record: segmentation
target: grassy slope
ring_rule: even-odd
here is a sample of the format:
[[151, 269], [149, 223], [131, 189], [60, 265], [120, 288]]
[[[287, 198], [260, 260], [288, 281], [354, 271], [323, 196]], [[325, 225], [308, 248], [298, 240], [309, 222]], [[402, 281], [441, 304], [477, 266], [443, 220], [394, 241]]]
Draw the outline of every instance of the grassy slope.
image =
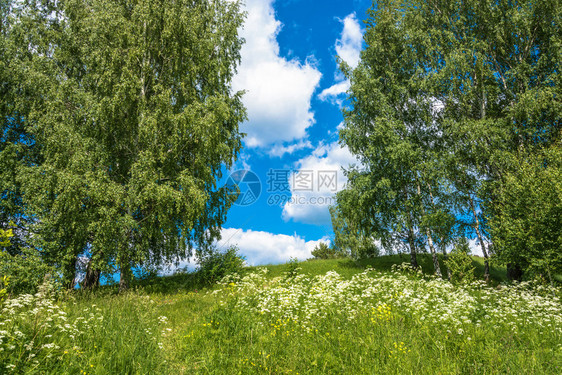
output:
[[[515, 339], [511, 333], [501, 329], [484, 332], [478, 329], [470, 333], [473, 342], [460, 341], [445, 331], [437, 333], [419, 321], [415, 322], [404, 316], [378, 328], [369, 323], [362, 322], [350, 324], [337, 318], [322, 322], [320, 332], [312, 336], [295, 336], [293, 331], [301, 329], [283, 321], [271, 324], [277, 335], [271, 338], [269, 328], [257, 325], [253, 317], [233, 312], [231, 308], [217, 307], [221, 298], [198, 291], [199, 297], [183, 296], [174, 292], [186, 280], [179, 276], [159, 280], [169, 286], [161, 289], [164, 293], [161, 313], [169, 317], [175, 333], [174, 339], [167, 341], [167, 360], [174, 372], [226, 374], [235, 373], [304, 374], [423, 373], [427, 374], [444, 373], [459, 374], [474, 373], [557, 373], [549, 370], [556, 360], [550, 355], [551, 343], [541, 340], [536, 332], [531, 332], [522, 339]], [[300, 273], [313, 276], [336, 270], [345, 280], [369, 267], [382, 271], [390, 271], [392, 265], [408, 261], [408, 257], [395, 255], [357, 261], [347, 259], [311, 260], [299, 263]], [[266, 266], [270, 279], [282, 277], [291, 268], [289, 264]], [[491, 267], [492, 284], [505, 281], [505, 269]], [[429, 273], [433, 268], [430, 255], [420, 255], [418, 260], [422, 268]], [[482, 258], [473, 257], [477, 277], [482, 277], [484, 267]], [[399, 349], [401, 342], [406, 342], [404, 352]], [[390, 350], [394, 358], [387, 357]]]
[[[390, 271], [393, 265], [405, 262], [409, 262], [409, 255], [389, 255], [355, 261], [348, 259], [339, 259], [321, 260], [313, 259], [299, 263], [303, 273], [314, 276], [326, 273], [327, 271], [334, 270], [346, 278], [350, 278], [354, 275], [364, 270], [365, 268], [370, 267], [380, 271]], [[418, 262], [424, 273], [433, 273], [433, 268], [432, 257], [428, 254], [422, 254], [417, 256]], [[491, 267], [490, 271], [492, 280], [495, 283], [507, 281], [505, 267]], [[484, 258], [473, 256], [473, 263], [477, 278], [482, 278], [484, 271]], [[272, 276], [281, 276], [287, 269], [288, 265], [271, 265], [267, 267]], [[440, 265], [442, 272], [445, 272], [445, 267], [440, 257]]]
[[[312, 276], [324, 274], [329, 271], [335, 271], [347, 279], [365, 270], [368, 266], [380, 271], [390, 271], [393, 265], [409, 261], [409, 255], [390, 255], [356, 261], [349, 259], [332, 259], [326, 260], [312, 259], [305, 261], [299, 263], [300, 273]], [[150, 291], [155, 291], [164, 293], [173, 292], [184, 289], [188, 289], [197, 290], [198, 284], [192, 279], [191, 275], [177, 275], [159, 278], [146, 283], [141, 283]], [[284, 275], [289, 269], [289, 264], [280, 264], [278, 265], [269, 265], [257, 267], [249, 267], [246, 269], [250, 272], [259, 268], [268, 268], [268, 276], [272, 278]], [[492, 283], [495, 284], [507, 281], [505, 267], [492, 266], [490, 270]], [[430, 274], [433, 272], [433, 265], [431, 255], [427, 254], [419, 254], [417, 257], [419, 264], [423, 271]], [[473, 257], [473, 264], [477, 278], [482, 279], [484, 271], [484, 258], [475, 256]], [[441, 269], [445, 274], [445, 267], [440, 256], [440, 263]]]
[[[92, 294], [80, 293], [63, 304], [71, 320], [93, 305], [98, 314], [103, 316], [103, 326], [93, 328], [74, 342], [60, 345], [65, 354], [57, 354], [38, 367], [24, 365], [26, 373], [79, 374], [190, 374], [194, 373], [209, 374], [311, 374], [416, 373], [425, 374], [448, 373], [557, 373], [561, 365], [562, 346], [558, 346], [559, 335], [544, 336], [532, 329], [517, 336], [502, 328], [494, 328], [493, 324], [485, 330], [469, 326], [465, 334], [473, 337], [471, 342], [447, 331], [446, 327], [435, 330], [415, 316], [392, 309], [392, 319], [385, 320], [386, 315], [370, 315], [382, 319], [377, 325], [367, 318], [352, 322], [338, 315], [338, 311], [331, 312], [333, 318], [320, 320], [315, 334], [298, 334], [301, 325], [286, 321], [260, 321], [260, 317], [233, 308], [233, 303], [238, 297], [226, 297], [224, 293], [212, 294], [216, 287], [200, 287], [191, 275], [177, 275], [155, 279], [138, 286], [128, 295], [116, 295], [110, 287]], [[355, 262], [347, 259], [313, 260], [299, 263], [301, 274], [320, 276], [333, 269], [348, 280], [369, 266], [382, 271], [390, 270], [391, 266], [409, 260], [406, 256], [386, 256]], [[290, 269], [290, 264], [266, 266], [269, 280], [281, 277]], [[429, 254], [418, 257], [422, 269], [429, 273], [433, 267]], [[492, 268], [493, 283], [504, 281], [505, 270]], [[483, 259], [474, 257], [477, 273], [483, 274]]]

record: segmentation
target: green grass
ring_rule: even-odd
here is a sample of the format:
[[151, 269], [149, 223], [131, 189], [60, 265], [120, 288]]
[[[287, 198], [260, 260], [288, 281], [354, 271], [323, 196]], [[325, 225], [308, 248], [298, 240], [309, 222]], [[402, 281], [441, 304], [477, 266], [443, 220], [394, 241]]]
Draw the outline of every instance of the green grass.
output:
[[[9, 322], [5, 313], [0, 319], [0, 373], [11, 373], [8, 365], [17, 365], [12, 373], [47, 374], [386, 374], [556, 374], [562, 370], [561, 324], [559, 299], [546, 288], [534, 290], [469, 286], [456, 286], [410, 275], [389, 272], [393, 265], [408, 261], [408, 257], [395, 255], [356, 261], [347, 259], [313, 260], [299, 263], [298, 277], [287, 279], [290, 264], [265, 266], [269, 273], [260, 278], [258, 267], [248, 267], [245, 274], [256, 275], [252, 281], [235, 279], [230, 283], [209, 287], [201, 286], [192, 274], [177, 275], [140, 282], [127, 294], [117, 295], [114, 288], [104, 288], [94, 293], [77, 292], [58, 298], [54, 308], [48, 309], [47, 296], [21, 303], [24, 307], [12, 307], [13, 313]], [[494, 286], [504, 280], [505, 269], [491, 267]], [[421, 255], [417, 260], [427, 273], [432, 269], [431, 256]], [[481, 258], [473, 258], [479, 276], [483, 273], [483, 262]], [[77, 328], [72, 339], [64, 324]], [[447, 317], [444, 323], [433, 317], [434, 312]], [[57, 318], [59, 309], [67, 320]], [[364, 272], [369, 267], [382, 272]], [[451, 307], [454, 313], [441, 313]], [[335, 276], [328, 271], [336, 271], [342, 278]], [[24, 337], [12, 334], [19, 330]], [[28, 347], [32, 337], [34, 346]]]
[[[327, 260], [313, 259], [299, 263], [303, 273], [313, 275], [323, 274], [331, 270], [335, 271], [346, 278], [350, 278], [354, 275], [369, 267], [382, 271], [390, 271], [393, 265], [399, 264], [410, 261], [409, 255], [399, 254], [401, 255], [390, 255], [364, 259], [356, 261], [349, 259], [331, 259]], [[501, 282], [507, 282], [505, 266], [497, 266], [491, 265], [490, 272], [491, 281], [496, 285]], [[430, 254], [418, 254], [417, 257], [418, 262], [424, 273], [433, 273], [433, 262]], [[484, 270], [484, 258], [476, 256], [472, 256], [473, 261], [472, 263], [475, 268], [475, 273], [477, 278], [483, 278]], [[270, 276], [280, 276], [289, 269], [287, 264], [281, 265], [273, 265], [265, 266], [270, 272]], [[442, 256], [439, 256], [440, 266], [445, 278], [446, 271]]]

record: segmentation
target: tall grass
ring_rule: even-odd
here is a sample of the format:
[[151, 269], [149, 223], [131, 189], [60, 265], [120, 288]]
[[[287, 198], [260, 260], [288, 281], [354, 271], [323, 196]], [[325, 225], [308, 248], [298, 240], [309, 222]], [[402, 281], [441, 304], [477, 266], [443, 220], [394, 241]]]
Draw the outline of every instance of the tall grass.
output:
[[158, 319], [158, 311], [150, 297], [134, 292], [122, 296], [108, 295], [79, 295], [78, 299], [71, 296], [57, 297], [47, 284], [35, 295], [25, 295], [6, 301], [1, 311], [0, 324], [0, 373], [103, 374], [134, 374], [167, 371], [164, 356], [160, 347], [165, 328], [164, 322]]
[[[124, 295], [118, 295], [110, 288], [90, 294], [79, 292], [69, 296], [58, 296], [46, 291], [39, 295], [5, 301], [0, 319], [0, 373], [79, 374], [406, 374], [559, 374], [562, 369], [562, 319], [559, 289], [527, 284], [487, 286], [480, 282], [469, 285], [455, 285], [431, 277], [389, 270], [400, 258], [378, 259], [358, 263], [346, 260], [300, 262], [297, 276], [293, 267], [285, 265], [248, 269], [245, 275], [229, 277], [217, 286], [199, 289], [192, 274], [157, 279]], [[379, 270], [366, 270], [374, 264]]]

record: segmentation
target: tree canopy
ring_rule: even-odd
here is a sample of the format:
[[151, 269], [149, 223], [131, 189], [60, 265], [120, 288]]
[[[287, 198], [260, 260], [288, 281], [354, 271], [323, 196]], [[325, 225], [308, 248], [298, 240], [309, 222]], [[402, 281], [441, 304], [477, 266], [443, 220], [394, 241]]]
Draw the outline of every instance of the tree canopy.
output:
[[[45, 259], [66, 271], [66, 280], [72, 282], [79, 258], [89, 259], [87, 280], [96, 284], [100, 272], [120, 268], [124, 288], [133, 265], [175, 261], [190, 256], [194, 248], [202, 248], [218, 236], [233, 197], [229, 189], [217, 186], [222, 171], [235, 161], [241, 146], [240, 123], [246, 118], [240, 92], [232, 92], [230, 83], [240, 58], [241, 39], [236, 32], [244, 20], [238, 2], [222, 0], [140, 0], [136, 1], [92, 0], [45, 1], [3, 2], [3, 51], [2, 76], [13, 77], [4, 83], [2, 94], [2, 119], [5, 125], [17, 121], [22, 122], [22, 132], [30, 135], [40, 151], [41, 160], [25, 162], [10, 158], [19, 163], [17, 181], [24, 193], [25, 215], [33, 219], [30, 228], [35, 246], [41, 249]], [[10, 142], [12, 147], [30, 146], [20, 139]]]
[[[451, 238], [462, 236], [475, 237], [481, 245], [484, 256], [488, 258], [491, 243], [498, 259], [506, 263], [521, 263], [517, 253], [524, 257], [538, 251], [544, 259], [561, 246], [560, 237], [542, 232], [550, 240], [536, 239], [534, 243], [549, 244], [541, 250], [506, 240], [506, 225], [517, 232], [514, 238], [529, 238], [529, 228], [516, 223], [530, 208], [552, 212], [561, 203], [553, 184], [548, 194], [537, 194], [537, 205], [524, 205], [507, 197], [526, 186], [531, 187], [543, 177], [554, 178], [559, 168], [550, 155], [560, 150], [562, 106], [560, 69], [562, 60], [562, 5], [552, 1], [426, 1], [410, 0], [399, 4], [391, 0], [382, 0], [375, 3], [371, 11], [364, 40], [366, 45], [357, 69], [342, 68], [352, 83], [349, 92], [350, 108], [345, 111], [345, 126], [340, 135], [341, 142], [362, 161], [365, 170], [349, 171], [350, 181], [347, 190], [338, 195], [338, 204], [344, 208], [351, 190], [362, 196], [354, 214], [348, 218], [365, 230], [377, 233], [377, 228], [409, 228], [410, 234], [434, 253], [433, 244], [441, 242], [444, 247]], [[514, 183], [521, 163], [535, 169], [518, 183]], [[408, 238], [413, 264], [416, 241]]]

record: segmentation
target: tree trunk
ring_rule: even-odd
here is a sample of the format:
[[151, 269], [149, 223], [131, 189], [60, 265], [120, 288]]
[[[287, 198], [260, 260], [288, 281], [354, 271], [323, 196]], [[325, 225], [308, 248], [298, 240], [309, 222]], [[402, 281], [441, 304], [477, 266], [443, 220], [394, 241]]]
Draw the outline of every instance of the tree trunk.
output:
[[480, 225], [477, 214], [475, 208], [474, 202], [471, 196], [469, 194], [469, 199], [472, 212], [474, 216], [474, 228], [476, 232], [479, 242], [480, 242], [482, 251], [485, 259], [484, 264], [485, 269], [484, 270], [484, 278], [487, 283], [489, 280], [490, 274], [489, 269], [488, 254], [481, 231]]
[[413, 229], [409, 226], [408, 233], [408, 238], [410, 249], [410, 259], [411, 267], [415, 269], [419, 268], [418, 267], [416, 252], [416, 246], [415, 248]]
[[[415, 239], [414, 233], [413, 222], [410, 211], [408, 207], [406, 201], [406, 212], [407, 218], [406, 216], [408, 231], [408, 239], [410, 250], [410, 262], [412, 268], [417, 269], [418, 265], [416, 252]], [[407, 198], [409, 195], [406, 187], [404, 185], [403, 189], [405, 198]]]
[[128, 261], [122, 261], [120, 265], [120, 274], [119, 291], [120, 293], [125, 291], [128, 290], [130, 284], [131, 274], [131, 269], [130, 265]]
[[415, 239], [413, 227], [411, 221], [410, 214], [409, 210], [407, 213], [408, 217], [408, 239], [410, 250], [410, 259], [411, 267], [415, 269], [419, 268], [418, 267], [417, 257], [416, 252]]
[[[434, 246], [433, 241], [429, 227], [426, 226], [425, 230], [426, 230], [427, 239], [428, 243], [432, 256], [434, 267], [435, 273], [438, 277], [442, 278], [442, 274], [440, 269], [439, 262], [436, 251]], [[424, 215], [425, 217], [425, 208], [423, 207], [423, 203], [421, 200], [421, 188], [419, 182], [417, 185], [417, 192], [420, 199], [420, 204], [423, 216]]]
[[82, 287], [85, 289], [93, 289], [99, 287], [100, 283], [101, 271], [97, 265], [97, 260], [104, 258], [102, 252], [93, 252], [87, 266], [86, 273], [85, 277], [82, 283]]
[[[445, 263], [445, 265], [448, 258], [447, 252], [445, 246], [443, 246], [441, 247]], [[449, 267], [447, 265], [446, 267], [447, 273], [447, 277], [450, 282], [452, 279], [452, 273]]]
[[120, 273], [119, 292], [125, 292], [129, 287], [132, 276], [130, 260], [130, 239], [131, 241], [130, 235], [130, 231], [126, 238], [129, 243], [125, 244], [121, 252], [121, 256], [119, 262], [120, 269]]
[[[469, 195], [470, 203], [471, 207], [474, 217], [475, 221], [474, 228], [477, 234], [479, 242], [480, 242], [483, 254], [485, 259], [484, 264], [484, 278], [486, 282], [489, 282], [489, 276], [490, 278], [489, 269], [488, 255], [483, 238], [480, 230], [480, 226], [477, 214], [475, 210], [474, 202], [471, 195]], [[480, 81], [481, 89], [481, 99], [480, 118], [483, 120], [486, 116], [486, 95], [483, 76], [483, 67], [481, 67], [481, 77]]]
[[82, 286], [84, 289], [93, 289], [98, 287], [100, 283], [101, 270], [95, 268], [93, 264], [92, 265], [93, 260], [91, 258], [90, 260], [87, 267], [87, 268], [85, 277], [83, 281]]
[[71, 261], [71, 262], [66, 265], [63, 272], [64, 284], [66, 288], [70, 290], [74, 289], [76, 276], [76, 269], [78, 258], [79, 257], [75, 256], [74, 257]]
[[[445, 241], [445, 237], [443, 236], [442, 235], [440, 245], [443, 256], [443, 260], [445, 261], [445, 265], [447, 273], [447, 277], [450, 282], [452, 278], [452, 274], [450, 269], [446, 264], [448, 257], [446, 249], [446, 246], [444, 245]], [[430, 197], [432, 206], [434, 210], [436, 210], [435, 205], [434, 198], [432, 193], [431, 186], [427, 184]]]
[[433, 242], [429, 228], [426, 228], [426, 232], [428, 237], [428, 242], [432, 256], [435, 272], [435, 273], [439, 278], [443, 277], [441, 272], [438, 258]]

